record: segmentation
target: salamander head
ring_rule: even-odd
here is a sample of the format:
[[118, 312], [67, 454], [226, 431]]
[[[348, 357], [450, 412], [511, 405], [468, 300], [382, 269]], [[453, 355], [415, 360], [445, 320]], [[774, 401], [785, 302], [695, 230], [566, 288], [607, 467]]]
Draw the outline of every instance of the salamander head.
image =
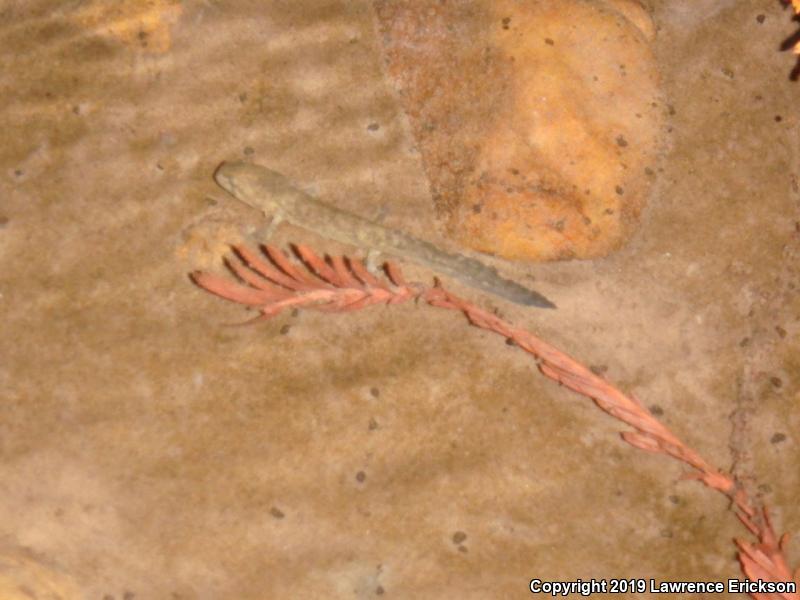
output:
[[258, 165], [241, 162], [223, 162], [214, 173], [214, 180], [224, 189], [241, 201], [263, 210], [267, 210], [276, 208], [282, 196], [291, 192], [293, 188], [287, 179], [279, 173]]

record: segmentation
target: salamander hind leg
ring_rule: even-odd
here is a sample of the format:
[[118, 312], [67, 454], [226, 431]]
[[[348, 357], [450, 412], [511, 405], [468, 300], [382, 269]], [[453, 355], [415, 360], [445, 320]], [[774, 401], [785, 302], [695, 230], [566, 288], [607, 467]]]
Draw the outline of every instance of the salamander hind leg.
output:
[[382, 266], [380, 262], [380, 251], [373, 249], [369, 249], [365, 258], [365, 265], [368, 271], [373, 275], [377, 277], [382, 277], [383, 273], [382, 270]]

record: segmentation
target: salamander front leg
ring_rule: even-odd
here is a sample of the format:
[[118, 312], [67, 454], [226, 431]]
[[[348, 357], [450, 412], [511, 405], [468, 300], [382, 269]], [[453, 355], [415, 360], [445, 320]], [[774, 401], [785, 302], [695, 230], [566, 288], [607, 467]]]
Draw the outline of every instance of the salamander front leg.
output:
[[255, 231], [254, 235], [257, 240], [266, 242], [273, 236], [279, 226], [283, 221], [283, 217], [279, 212], [275, 212], [267, 225], [260, 227]]

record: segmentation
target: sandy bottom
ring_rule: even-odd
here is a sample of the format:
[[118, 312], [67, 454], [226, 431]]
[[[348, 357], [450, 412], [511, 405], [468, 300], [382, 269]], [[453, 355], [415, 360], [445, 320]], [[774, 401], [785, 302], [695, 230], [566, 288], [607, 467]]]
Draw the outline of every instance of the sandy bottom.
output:
[[[20, 0], [6, 4], [0, 29], [0, 250], [4, 266], [0, 282], [0, 590], [43, 597], [114, 599], [313, 598], [525, 598], [529, 579], [652, 578], [659, 580], [725, 580], [739, 574], [731, 538], [744, 534], [724, 499], [681, 477], [679, 466], [625, 446], [616, 433], [621, 427], [589, 403], [539, 376], [531, 359], [452, 313], [414, 304], [334, 316], [301, 311], [249, 329], [224, 326], [248, 318], [244, 310], [197, 290], [186, 275], [196, 268], [219, 269], [226, 243], [247, 237], [263, 220], [216, 187], [210, 175], [222, 160], [247, 157], [281, 171], [326, 200], [441, 243], [419, 157], [398, 100], [383, 76], [370, 4], [359, 1], [219, 1], [86, 3]], [[659, 29], [656, 50], [670, 107], [670, 140], [642, 226], [626, 249], [603, 260], [527, 266], [495, 262], [504, 273], [534, 286], [560, 305], [558, 311], [527, 310], [464, 292], [576, 356], [637, 396], [711, 463], [735, 473], [772, 507], [780, 531], [799, 531], [800, 273], [800, 86], [788, 80], [794, 58], [778, 48], [797, 28], [776, 0], [649, 1]], [[324, 252], [343, 249], [288, 226], [275, 240], [308, 242]], [[429, 280], [433, 274], [408, 267], [407, 274]]]

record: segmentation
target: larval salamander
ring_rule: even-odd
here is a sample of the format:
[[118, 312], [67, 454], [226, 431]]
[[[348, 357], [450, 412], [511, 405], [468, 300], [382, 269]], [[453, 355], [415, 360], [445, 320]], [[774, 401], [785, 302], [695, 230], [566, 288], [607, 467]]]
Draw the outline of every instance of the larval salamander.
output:
[[332, 206], [294, 187], [286, 177], [262, 166], [240, 162], [224, 162], [216, 171], [214, 176], [217, 183], [236, 198], [272, 217], [274, 222], [284, 221], [338, 242], [403, 258], [447, 276], [454, 277], [464, 284], [496, 295], [519, 304], [547, 308], [555, 308], [554, 304], [540, 294], [513, 281], [501, 277], [495, 269], [473, 258], [446, 252], [427, 242]]

